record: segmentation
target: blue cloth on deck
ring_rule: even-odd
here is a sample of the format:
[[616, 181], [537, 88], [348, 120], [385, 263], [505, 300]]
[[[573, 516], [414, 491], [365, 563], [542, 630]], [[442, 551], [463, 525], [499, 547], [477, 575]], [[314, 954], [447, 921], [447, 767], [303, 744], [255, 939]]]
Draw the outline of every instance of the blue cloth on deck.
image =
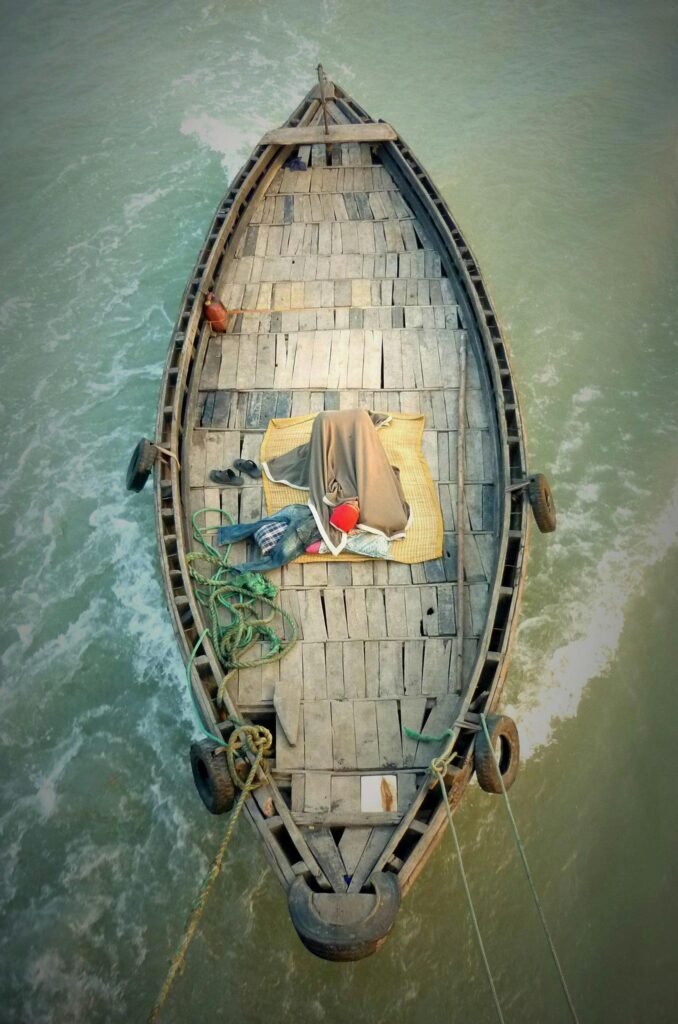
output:
[[238, 524], [233, 526], [221, 527], [217, 530], [217, 545], [233, 543], [253, 537], [262, 527], [273, 524], [285, 524], [285, 529], [269, 552], [258, 559], [231, 567], [238, 572], [265, 572], [282, 566], [305, 553], [306, 547], [320, 539], [320, 534], [309, 506], [294, 504], [285, 507], [273, 515], [248, 524]]

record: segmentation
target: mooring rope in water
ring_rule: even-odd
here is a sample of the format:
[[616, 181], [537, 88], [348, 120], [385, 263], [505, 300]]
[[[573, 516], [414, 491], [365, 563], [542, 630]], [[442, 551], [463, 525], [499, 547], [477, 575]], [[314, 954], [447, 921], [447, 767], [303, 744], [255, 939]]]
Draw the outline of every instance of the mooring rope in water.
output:
[[[218, 689], [217, 700], [222, 704], [228, 681], [235, 671], [281, 660], [297, 642], [298, 627], [291, 615], [276, 602], [278, 588], [258, 572], [237, 572], [228, 562], [232, 545], [228, 543], [223, 554], [207, 541], [205, 534], [216, 528], [200, 527], [196, 521], [198, 516], [209, 512], [218, 513], [233, 524], [233, 517], [223, 509], [202, 508], [192, 514], [193, 538], [203, 549], [187, 553], [186, 560], [190, 577], [193, 581], [196, 600], [206, 609], [210, 622], [208, 633], [225, 672]], [[277, 613], [289, 627], [289, 637], [285, 640], [269, 625]], [[257, 641], [268, 645], [268, 651], [259, 657], [243, 658], [244, 653]], [[194, 565], [200, 561], [216, 567], [211, 576], [203, 575]], [[220, 612], [223, 608], [231, 616], [227, 624], [220, 621]], [[270, 614], [261, 614], [255, 610], [258, 603], [270, 609]]]
[[492, 744], [487, 726], [485, 713], [480, 713], [480, 720], [487, 744], [490, 750], [497, 775], [499, 779], [502, 793], [516, 844], [540, 919], [559, 978], [574, 1024], [579, 1024], [579, 1019], [565, 978], [536, 888], [531, 873], [524, 848], [512, 810], [494, 748]]
[[474, 929], [494, 1003], [497, 1017], [501, 1024], [505, 1024], [494, 980], [489, 963], [477, 918], [464, 866], [460, 847], [449, 803], [447, 791], [444, 781], [444, 776], [448, 762], [442, 758], [436, 758], [431, 765], [431, 769], [438, 778], [449, 825], [454, 843], [461, 876]]
[[[156, 1024], [176, 979], [183, 971], [190, 944], [195, 935], [213, 887], [219, 875], [236, 824], [249, 794], [260, 785], [265, 784], [266, 778], [262, 762], [272, 745], [272, 736], [269, 730], [261, 726], [240, 725], [234, 731], [224, 748], [229, 765], [229, 772], [241, 791], [222, 842], [210, 869], [203, 881], [186, 923], [183, 934], [174, 956], [170, 962], [170, 968], [157, 1000], [148, 1019], [149, 1024]], [[240, 779], [234, 765], [235, 752], [242, 748], [243, 737], [255, 757], [245, 782]], [[261, 766], [265, 780], [256, 784], [255, 779]]]
[[[150, 1024], [157, 1022], [176, 979], [183, 971], [189, 946], [195, 935], [211, 892], [218, 877], [237, 822], [249, 793], [269, 781], [262, 761], [273, 745], [272, 732], [260, 725], [248, 725], [231, 717], [235, 727], [226, 745], [222, 736], [214, 735], [203, 723], [192, 685], [191, 674], [195, 657], [206, 636], [210, 638], [225, 671], [217, 696], [222, 701], [227, 681], [236, 670], [279, 660], [295, 645], [298, 634], [297, 624], [287, 612], [274, 602], [279, 589], [259, 573], [237, 573], [227, 564], [232, 545], [228, 544], [223, 555], [206, 540], [207, 527], [200, 527], [196, 521], [197, 516], [209, 512], [219, 513], [233, 523], [233, 518], [222, 509], [202, 508], [192, 515], [193, 537], [203, 550], [187, 553], [186, 559], [196, 599], [208, 612], [211, 625], [203, 630], [191, 651], [186, 668], [187, 687], [200, 729], [226, 757], [230, 777], [240, 793], [223, 839], [209, 871], [203, 881], [186, 923], [183, 934], [158, 998], [148, 1019]], [[235, 756], [246, 745], [253, 759], [247, 779], [243, 782], [236, 768]], [[241, 656], [257, 641], [268, 642], [270, 651], [258, 658], [245, 659]], [[290, 637], [285, 641], [268, 624], [279, 613], [290, 629]], [[217, 567], [210, 578], [198, 571], [193, 564], [198, 560]], [[258, 601], [271, 608], [270, 615], [264, 617], [254, 609]], [[219, 618], [219, 609], [225, 609], [230, 615], [230, 621], [224, 625]], [[262, 779], [256, 781], [258, 771]]]
[[[532, 876], [525, 851], [512, 810], [495, 751], [488, 731], [485, 713], [480, 713], [481, 726], [492, 757], [516, 843], [531, 891], [568, 1006], [574, 1024], [579, 1024], [579, 1019], [567, 984]], [[504, 1020], [488, 958], [486, 953], [465, 871], [459, 842], [454, 824], [447, 791], [444, 780], [445, 773], [455, 753], [444, 753], [431, 762], [431, 771], [438, 778], [448, 821], [456, 852], [465, 893], [478, 945], [491, 991], [498, 1020], [504, 1024]], [[451, 730], [438, 737], [417, 734], [416, 738], [426, 741], [431, 740], [442, 741]]]

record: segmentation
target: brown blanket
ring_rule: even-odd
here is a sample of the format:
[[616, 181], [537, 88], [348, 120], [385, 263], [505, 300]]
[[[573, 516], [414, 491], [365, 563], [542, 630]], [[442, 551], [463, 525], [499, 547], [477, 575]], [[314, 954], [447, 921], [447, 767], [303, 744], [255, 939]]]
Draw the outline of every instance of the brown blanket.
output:
[[378, 428], [387, 429], [388, 415], [358, 410], [320, 412], [313, 423], [310, 441], [262, 465], [270, 480], [309, 492], [308, 501], [323, 539], [334, 556], [339, 554], [346, 545], [347, 536], [329, 523], [333, 507], [347, 500], [357, 499], [360, 509], [358, 529], [382, 534], [392, 540], [403, 537], [410, 523], [410, 509], [403, 496], [398, 469], [390, 465], [378, 435]]

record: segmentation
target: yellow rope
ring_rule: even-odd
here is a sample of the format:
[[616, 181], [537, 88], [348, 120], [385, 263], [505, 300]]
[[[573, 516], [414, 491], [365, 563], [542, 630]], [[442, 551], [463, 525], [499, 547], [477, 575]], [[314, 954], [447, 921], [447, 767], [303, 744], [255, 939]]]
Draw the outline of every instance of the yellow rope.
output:
[[[272, 734], [262, 726], [244, 726], [236, 728], [224, 749], [226, 753], [230, 773], [234, 783], [241, 791], [224, 837], [210, 870], [203, 881], [187, 922], [176, 952], [170, 963], [170, 968], [157, 1000], [148, 1019], [149, 1024], [156, 1024], [176, 979], [183, 971], [189, 946], [194, 937], [203, 914], [211, 891], [220, 873], [224, 858], [237, 822], [247, 798], [251, 792], [266, 782], [266, 774], [262, 762], [272, 745]], [[243, 739], [255, 756], [245, 783], [241, 780], [235, 768], [234, 758], [236, 750], [242, 749]], [[255, 782], [260, 767], [264, 776], [264, 782]]]

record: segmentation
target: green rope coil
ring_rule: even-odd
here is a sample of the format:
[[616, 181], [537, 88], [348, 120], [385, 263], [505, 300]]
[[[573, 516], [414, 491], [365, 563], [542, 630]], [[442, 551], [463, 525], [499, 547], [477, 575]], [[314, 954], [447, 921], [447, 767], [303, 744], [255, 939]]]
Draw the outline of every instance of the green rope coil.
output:
[[[297, 642], [298, 627], [291, 615], [276, 603], [279, 588], [259, 573], [237, 571], [228, 564], [232, 544], [228, 544], [222, 554], [207, 539], [206, 534], [214, 529], [198, 525], [197, 517], [208, 512], [220, 513], [233, 526], [234, 519], [225, 509], [203, 508], [194, 512], [191, 521], [194, 540], [200, 548], [186, 554], [186, 561], [196, 600], [205, 610], [209, 625], [207, 631], [225, 672], [216, 697], [222, 704], [227, 683], [235, 671], [274, 662], [285, 656]], [[289, 627], [289, 636], [287, 640], [280, 636], [270, 624], [277, 613]], [[262, 643], [268, 648], [262, 656], [246, 658], [245, 653], [256, 643]], [[198, 568], [198, 563], [207, 564], [211, 569], [211, 576]]]

